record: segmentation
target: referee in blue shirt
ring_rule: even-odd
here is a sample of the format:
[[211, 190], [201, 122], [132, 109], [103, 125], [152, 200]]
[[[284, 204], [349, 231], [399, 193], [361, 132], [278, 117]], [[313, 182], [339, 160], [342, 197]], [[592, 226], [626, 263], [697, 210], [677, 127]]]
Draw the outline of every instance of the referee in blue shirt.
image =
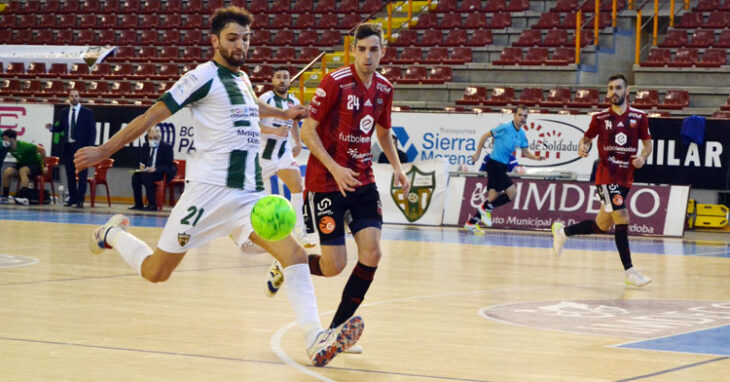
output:
[[510, 157], [515, 150], [519, 148], [522, 152], [522, 156], [535, 160], [542, 160], [546, 159], [535, 155], [528, 150], [528, 142], [523, 127], [527, 121], [528, 113], [526, 106], [518, 106], [513, 112], [513, 121], [502, 123], [494, 129], [484, 134], [481, 138], [476, 152], [472, 157], [473, 163], [478, 160], [483, 146], [487, 138], [494, 137], [494, 147], [485, 164], [488, 180], [487, 184], [488, 194], [487, 199], [464, 225], [465, 228], [475, 234], [481, 235], [485, 232], [477, 225], [480, 220], [488, 227], [492, 227], [491, 211], [495, 208], [508, 203], [515, 198], [516, 188], [507, 174], [510, 162]]

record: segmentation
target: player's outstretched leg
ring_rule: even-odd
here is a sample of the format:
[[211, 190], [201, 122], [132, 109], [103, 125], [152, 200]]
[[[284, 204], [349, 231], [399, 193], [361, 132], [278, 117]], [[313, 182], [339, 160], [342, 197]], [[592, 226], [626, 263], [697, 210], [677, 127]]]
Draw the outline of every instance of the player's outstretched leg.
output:
[[106, 249], [111, 249], [112, 247], [106, 242], [107, 235], [111, 229], [116, 228], [126, 231], [129, 225], [129, 218], [121, 214], [115, 214], [104, 224], [93, 231], [89, 240], [89, 249], [94, 254], [100, 254]]
[[283, 271], [281, 265], [278, 260], [274, 260], [271, 265], [267, 273], [266, 292], [267, 297], [274, 297], [281, 287], [284, 281], [284, 276]]
[[562, 250], [564, 245], [567, 240], [567, 237], [564, 230], [564, 225], [559, 222], [554, 222], [551, 227], [553, 238], [553, 246], [554, 254], [558, 256], [562, 254]]

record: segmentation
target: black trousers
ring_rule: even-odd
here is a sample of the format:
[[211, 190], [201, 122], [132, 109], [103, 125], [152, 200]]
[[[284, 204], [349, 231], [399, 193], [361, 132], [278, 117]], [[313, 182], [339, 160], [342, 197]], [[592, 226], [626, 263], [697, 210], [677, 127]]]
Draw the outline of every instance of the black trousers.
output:
[[80, 171], [78, 175], [79, 181], [77, 186], [76, 177], [76, 169], [73, 162], [75, 151], [73, 146], [71, 143], [67, 143], [61, 159], [65, 169], [67, 178], [69, 197], [69, 204], [76, 204], [80, 202], [83, 203], [86, 191], [87, 185], [88, 170]]
[[134, 198], [134, 202], [135, 206], [143, 206], [142, 197], [142, 186], [144, 186], [149, 205], [156, 206], [155, 190], [155, 186], [154, 182], [161, 180], [164, 177], [162, 172], [157, 171], [152, 173], [146, 172], [135, 172], [132, 177], [132, 183]]

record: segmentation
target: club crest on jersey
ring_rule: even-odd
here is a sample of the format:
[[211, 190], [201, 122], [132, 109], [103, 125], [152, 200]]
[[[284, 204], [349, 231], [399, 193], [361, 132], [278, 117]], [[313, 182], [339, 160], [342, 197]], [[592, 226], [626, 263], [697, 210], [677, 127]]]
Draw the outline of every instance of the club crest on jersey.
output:
[[619, 133], [615, 135], [615, 140], [616, 144], [623, 146], [624, 145], [627, 143], [627, 138], [626, 134], [622, 133]]
[[365, 133], [367, 134], [372, 130], [374, 123], [374, 119], [372, 116], [368, 115], [361, 119], [360, 124], [360, 130]]
[[630, 122], [630, 126], [631, 128], [635, 128], [637, 125], [637, 121], [635, 119], [631, 119]]
[[178, 242], [181, 247], [184, 247], [189, 241], [191, 237], [189, 234], [183, 233], [178, 233]]
[[315, 95], [322, 98], [326, 97], [326, 92], [325, 90], [321, 88], [317, 88], [315, 92]]
[[411, 187], [408, 194], [404, 195], [401, 187], [396, 187], [395, 182], [395, 175], [391, 176], [390, 194], [397, 207], [403, 214], [409, 222], [414, 222], [421, 218], [429, 208], [435, 188], [436, 182], [436, 178], [435, 171], [429, 172], [423, 172], [415, 165], [405, 174], [409, 180]]

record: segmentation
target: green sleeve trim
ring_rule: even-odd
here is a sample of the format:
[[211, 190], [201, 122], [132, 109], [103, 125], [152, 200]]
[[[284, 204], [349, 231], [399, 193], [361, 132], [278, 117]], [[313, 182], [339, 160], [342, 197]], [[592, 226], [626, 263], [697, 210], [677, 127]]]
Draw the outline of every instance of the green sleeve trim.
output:
[[205, 97], [209, 92], [212, 85], [213, 79], [210, 79], [203, 85], [191, 94], [182, 104], [178, 104], [170, 94], [171, 93], [167, 92], [160, 97], [159, 100], [163, 101], [171, 112], [173, 114], [184, 107]]
[[182, 106], [178, 105], [176, 101], [173, 98], [168, 92], [165, 92], [162, 96], [158, 98], [158, 100], [163, 101], [172, 114], [176, 113], [176, 112], [182, 108]]

